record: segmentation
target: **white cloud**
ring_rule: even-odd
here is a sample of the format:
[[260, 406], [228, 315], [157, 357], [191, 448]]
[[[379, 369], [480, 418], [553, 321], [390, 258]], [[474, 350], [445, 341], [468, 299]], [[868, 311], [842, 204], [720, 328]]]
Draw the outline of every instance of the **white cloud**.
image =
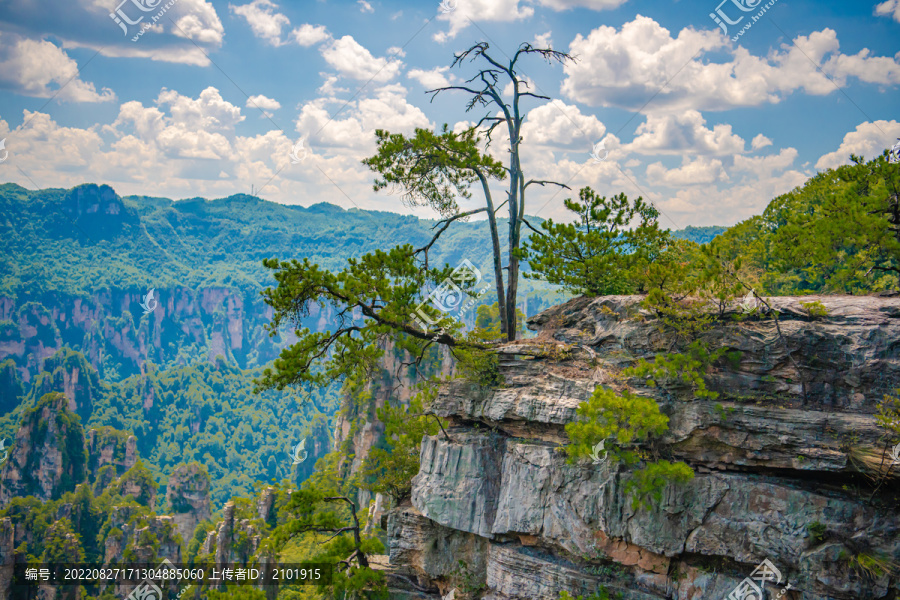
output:
[[349, 92], [349, 88], [343, 88], [336, 85], [341, 79], [338, 75], [324, 73], [320, 73], [324, 80], [323, 83], [317, 91], [320, 95], [331, 99], [340, 93], [345, 93]]
[[224, 100], [218, 90], [213, 87], [208, 87], [202, 91], [197, 99], [184, 96], [173, 90], [162, 89], [156, 101], [158, 106], [168, 105], [172, 122], [191, 130], [198, 131], [208, 131], [212, 130], [225, 131], [233, 130], [236, 125], [246, 119], [241, 114], [241, 108]]
[[357, 0], [357, 4], [360, 5], [360, 12], [365, 13], [374, 13], [374, 9], [370, 3], [366, 0]]
[[547, 32], [543, 34], [537, 34], [532, 42], [532, 46], [536, 48], [548, 48], [552, 47], [552, 31]]
[[326, 107], [326, 100], [320, 99], [303, 105], [296, 123], [296, 130], [300, 135], [309, 137], [312, 142], [320, 147], [333, 148], [354, 148], [366, 154], [371, 153], [375, 147], [374, 130], [379, 128], [398, 133], [412, 133], [416, 127], [433, 128], [433, 124], [421, 110], [407, 102], [408, 91], [402, 85], [394, 84], [377, 89], [374, 97], [364, 98], [350, 105], [341, 114], [349, 115], [344, 119], [332, 118]]
[[754, 137], [751, 143], [751, 148], [754, 150], [758, 150], [765, 147], [772, 145], [773, 141], [768, 138], [762, 134], [758, 134], [758, 135]]
[[520, 0], [456, 0], [456, 8], [452, 11], [447, 13], [439, 12], [437, 19], [441, 21], [448, 21], [450, 26], [449, 31], [436, 33], [433, 38], [440, 43], [454, 38], [474, 20], [481, 22], [493, 21], [498, 22], [509, 22], [526, 19], [534, 15], [534, 9], [530, 7], [519, 7]]
[[838, 149], [820, 157], [815, 166], [819, 169], [835, 168], [841, 165], [850, 164], [850, 154], [862, 156], [867, 159], [872, 159], [882, 154], [885, 149], [890, 149], [900, 137], [900, 122], [893, 120], [889, 121], [879, 120], [873, 123], [868, 121], [858, 125], [855, 130], [847, 133], [844, 137]]
[[576, 147], [589, 153], [594, 143], [601, 139], [606, 133], [606, 127], [595, 116], [582, 114], [576, 105], [567, 105], [562, 101], [557, 99], [533, 109], [528, 114], [522, 128], [522, 136], [527, 144], [534, 144], [561, 147]]
[[171, 32], [176, 36], [202, 43], [218, 46], [222, 43], [224, 35], [224, 28], [212, 4], [206, 0], [181, 0], [176, 4], [179, 16], [175, 16]]
[[401, 57], [405, 57], [406, 53], [402, 47], [396, 46], [392, 46], [387, 49], [387, 54], [394, 55]]
[[410, 69], [407, 74], [408, 78], [416, 80], [424, 87], [429, 90], [449, 86], [451, 81], [446, 77], [445, 73], [449, 71], [449, 67], [438, 67], [430, 70], [414, 69]]
[[303, 24], [291, 30], [286, 39], [282, 38], [283, 29], [291, 27], [290, 19], [285, 15], [277, 11], [278, 6], [270, 0], [255, 0], [251, 3], [239, 6], [229, 5], [230, 10], [245, 19], [256, 37], [264, 40], [271, 45], [277, 47], [293, 42], [306, 48], [332, 38], [325, 27], [320, 25]]
[[875, 14], [881, 16], [891, 16], [895, 21], [900, 22], [900, 0], [887, 0], [876, 6], [875, 10]]
[[745, 142], [741, 137], [733, 133], [731, 125], [719, 124], [710, 129], [706, 127], [706, 121], [697, 110], [689, 110], [679, 114], [651, 114], [636, 130], [637, 137], [625, 147], [628, 151], [642, 154], [683, 155], [729, 155], [743, 152]]
[[58, 101], [83, 102], [101, 102], [114, 101], [116, 97], [112, 90], [105, 88], [98, 94], [94, 84], [81, 80], [77, 63], [62, 50], [50, 42], [19, 38], [3, 32], [0, 36], [0, 41], [7, 49], [0, 54], [0, 83], [18, 93], [23, 95], [47, 98], [55, 96]]
[[[752, 56], [744, 47], [734, 45], [719, 31], [703, 31], [684, 29], [675, 37], [653, 19], [639, 15], [619, 29], [605, 26], [595, 29], [587, 37], [577, 34], [568, 51], [581, 59], [577, 62], [568, 62], [564, 68], [566, 76], [561, 89], [568, 98], [594, 106], [613, 106], [639, 110], [651, 97], [653, 110], [725, 110], [734, 107], [776, 103], [790, 93], [800, 90], [813, 95], [825, 95], [836, 92], [852, 76], [864, 82], [891, 85], [900, 84], [900, 64], [892, 57], [871, 57], [865, 48], [853, 56], [840, 53], [836, 33], [830, 29], [795, 38], [793, 44], [785, 44], [765, 57]], [[713, 51], [721, 51], [732, 55], [729, 62], [716, 63], [703, 55]]]
[[275, 100], [262, 95], [255, 95], [249, 97], [245, 105], [248, 108], [252, 108], [261, 109], [261, 117], [270, 116], [269, 112], [278, 110], [281, 108], [281, 104]]
[[327, 40], [332, 37], [326, 30], [325, 26], [313, 26], [309, 24], [304, 24], [299, 27], [294, 29], [291, 34], [295, 42], [301, 46], [308, 47]]
[[733, 169], [737, 171], [749, 172], [759, 176], [765, 175], [770, 176], [776, 171], [780, 171], [788, 168], [794, 164], [798, 155], [798, 151], [794, 148], [784, 148], [776, 155], [752, 157], [737, 155], [734, 158]]
[[328, 64], [334, 68], [342, 75], [359, 80], [385, 82], [395, 78], [399, 73], [403, 63], [385, 58], [376, 58], [364, 47], [357, 42], [352, 36], [347, 35], [322, 48], [322, 55]]
[[720, 181], [727, 181], [728, 177], [725, 171], [721, 160], [704, 157], [699, 157], [694, 160], [684, 157], [681, 167], [667, 169], [659, 162], [648, 165], [646, 174], [650, 184], [655, 186], [674, 187], [680, 187], [694, 185], [708, 185]]
[[229, 5], [230, 10], [245, 19], [255, 36], [264, 40], [274, 46], [279, 46], [284, 43], [281, 38], [283, 28], [291, 25], [288, 17], [274, 10], [278, 7], [270, 0], [254, 0], [251, 3], [239, 6]]

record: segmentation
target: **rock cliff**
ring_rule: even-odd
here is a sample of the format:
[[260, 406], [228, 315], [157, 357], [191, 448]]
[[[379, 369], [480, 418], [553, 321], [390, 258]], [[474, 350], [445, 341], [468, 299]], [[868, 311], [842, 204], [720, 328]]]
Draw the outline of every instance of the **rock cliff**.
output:
[[172, 517], [183, 540], [190, 540], [197, 525], [210, 517], [210, 477], [202, 465], [195, 463], [181, 465], [169, 476], [166, 493], [166, 501], [170, 505]]
[[[387, 516], [391, 564], [419, 590], [498, 600], [558, 598], [562, 590], [574, 595], [599, 593], [630, 600], [719, 600], [725, 598], [766, 559], [779, 571], [769, 579], [764, 597], [791, 600], [897, 599], [900, 595], [900, 485], [893, 478], [873, 498], [864, 472], [874, 455], [881, 456], [885, 431], [875, 422], [876, 403], [900, 384], [900, 299], [868, 297], [770, 298], [779, 315], [780, 335], [772, 318], [734, 319], [738, 309], [727, 310], [711, 331], [717, 343], [730, 349], [729, 359], [710, 367], [704, 377], [718, 399], [697, 399], [689, 386], [663, 383], [655, 387], [623, 376], [621, 369], [666, 350], [668, 341], [637, 297], [577, 298], [532, 318], [528, 325], [540, 335], [499, 349], [504, 386], [488, 390], [458, 379], [446, 386], [432, 405], [433, 412], [451, 421], [447, 434], [423, 439], [420, 470], [413, 483], [411, 504], [394, 510]], [[568, 441], [564, 425], [576, 419], [576, 409], [598, 385], [619, 389], [626, 383], [640, 394], [654, 398], [669, 418], [669, 430], [662, 441], [665, 454], [689, 463], [696, 475], [689, 483], [666, 486], [660, 501], [636, 509], [626, 488], [634, 470], [607, 461], [570, 463], [560, 449]], [[828, 315], [814, 317], [800, 303], [816, 300], [825, 305]]]
[[0, 506], [6, 505], [13, 496], [22, 497], [32, 495], [44, 501], [57, 497], [65, 492], [74, 490], [75, 486], [85, 480], [87, 471], [87, 453], [85, 449], [83, 431], [77, 415], [68, 410], [69, 401], [63, 393], [55, 392], [44, 396], [35, 407], [25, 412], [13, 446], [9, 451], [9, 459], [4, 463], [0, 472]]

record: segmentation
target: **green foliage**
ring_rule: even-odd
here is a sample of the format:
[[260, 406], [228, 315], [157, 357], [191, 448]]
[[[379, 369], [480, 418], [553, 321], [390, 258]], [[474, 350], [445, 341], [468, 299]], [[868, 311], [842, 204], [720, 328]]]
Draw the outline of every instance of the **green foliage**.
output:
[[811, 178], [802, 186], [772, 201], [762, 216], [765, 224], [772, 232], [771, 251], [775, 265], [783, 272], [792, 271], [796, 278], [795, 287], [799, 289], [840, 291], [853, 293], [896, 288], [900, 271], [900, 234], [897, 217], [900, 206], [900, 171], [882, 156], [865, 163], [861, 157], [852, 156], [852, 164], [825, 171]]
[[373, 447], [369, 452], [358, 474], [359, 487], [375, 493], [382, 493], [393, 499], [395, 505], [409, 497], [411, 489], [411, 479], [418, 473], [421, 441], [425, 435], [436, 435], [440, 430], [436, 417], [424, 414], [424, 402], [431, 399], [436, 391], [436, 386], [429, 386], [416, 397], [411, 400], [408, 407], [387, 405], [378, 411], [378, 417], [385, 427], [384, 438], [386, 447]]
[[633, 495], [632, 502], [632, 508], [636, 510], [639, 508], [650, 509], [653, 505], [661, 503], [663, 491], [671, 484], [683, 484], [693, 479], [694, 475], [693, 470], [686, 464], [682, 462], [671, 462], [663, 460], [653, 463], [649, 463], [644, 467], [634, 472], [633, 477], [626, 483], [625, 492]]
[[622, 371], [624, 375], [647, 379], [647, 384], [654, 387], [659, 381], [670, 382], [676, 382], [690, 387], [695, 397], [713, 399], [718, 398], [718, 393], [708, 389], [703, 375], [708, 367], [726, 353], [726, 348], [721, 348], [711, 351], [703, 341], [695, 340], [688, 345], [683, 352], [661, 353], [651, 362], [641, 358], [634, 367], [630, 367]]
[[634, 451], [628, 449], [653, 437], [660, 436], [668, 430], [668, 417], [660, 413], [659, 406], [650, 398], [635, 395], [627, 390], [620, 394], [598, 385], [589, 400], [580, 404], [577, 409], [578, 421], [568, 423], [565, 428], [571, 443], [565, 447], [571, 461], [591, 455], [596, 444], [603, 442], [605, 449], [609, 456], [629, 464], [636, 462], [640, 456]]
[[890, 556], [886, 554], [871, 552], [859, 552], [851, 556], [847, 559], [851, 568], [861, 577], [867, 578], [873, 580], [877, 580], [887, 577], [893, 577], [900, 572], [900, 564]]
[[591, 188], [582, 188], [579, 193], [580, 202], [568, 198], [565, 202], [566, 208], [577, 215], [577, 223], [554, 223], [551, 219], [540, 225], [546, 232], [544, 236], [533, 235], [528, 245], [523, 248], [523, 256], [528, 259], [532, 272], [523, 274], [526, 278], [541, 279], [564, 287], [567, 291], [594, 296], [635, 293], [643, 290], [643, 279], [637, 276], [660, 255], [668, 240], [668, 233], [660, 229], [657, 221], [659, 213], [641, 198], [631, 201], [623, 193], [609, 198], [597, 196]]
[[[878, 410], [876, 418], [880, 426], [887, 430], [889, 436], [894, 439], [900, 438], [900, 397], [889, 395], [885, 395], [883, 399], [878, 405]], [[896, 393], [900, 393], [899, 389]]]
[[[589, 400], [580, 404], [577, 410], [579, 420], [565, 425], [571, 442], [565, 449], [571, 461], [597, 454], [601, 442], [607, 458], [630, 465], [638, 462], [642, 456], [637, 446], [668, 431], [668, 417], [660, 413], [659, 406], [652, 399], [635, 395], [626, 390], [620, 394], [598, 385]], [[655, 462], [650, 462], [634, 472], [626, 484], [625, 491], [633, 495], [632, 505], [635, 510], [640, 507], [651, 508], [651, 500], [657, 503], [662, 499], [662, 493], [667, 485], [683, 483], [693, 478], [693, 470], [683, 462], [672, 463], [662, 460]]]
[[806, 310], [808, 315], [812, 318], [823, 317], [827, 317], [829, 314], [827, 307], [818, 301], [811, 301], [809, 302], [800, 302], [801, 306]]
[[[499, 340], [503, 339], [501, 332], [500, 319], [498, 303], [496, 302], [490, 305], [483, 304], [478, 306], [476, 310], [475, 329], [479, 336], [486, 340]], [[522, 335], [526, 332], [524, 324], [526, 316], [521, 310], [517, 308], [516, 313], [517, 332]]]
[[825, 541], [827, 529], [825, 525], [818, 521], [807, 524], [807, 534], [813, 545], [819, 544]]
[[[274, 270], [278, 286], [264, 291], [265, 301], [276, 310], [268, 330], [274, 335], [282, 325], [299, 323], [309, 312], [313, 304], [330, 308], [338, 314], [338, 325], [335, 331], [313, 332], [306, 328], [294, 331], [299, 340], [281, 352], [272, 369], [266, 368], [258, 383], [263, 388], [283, 389], [290, 385], [324, 386], [334, 381], [371, 379], [384, 353], [384, 341], [390, 339], [396, 348], [416, 357], [423, 356], [435, 342], [447, 345], [454, 353], [458, 348], [483, 347], [475, 338], [462, 336], [462, 324], [428, 303], [419, 304], [427, 283], [438, 285], [451, 277], [453, 270], [448, 264], [444, 269], [425, 269], [419, 263], [411, 246], [405, 245], [386, 251], [376, 251], [357, 259], [348, 259], [346, 268], [336, 273], [323, 269], [309, 260], [284, 262], [266, 260], [265, 265]], [[425, 317], [438, 331], [434, 334], [416, 324], [417, 312]], [[471, 288], [472, 280], [460, 286], [463, 290]], [[358, 311], [361, 318], [352, 317], [352, 311]]]
[[388, 599], [384, 573], [369, 567], [367, 556], [384, 552], [384, 547], [377, 537], [363, 534], [356, 506], [340, 489], [346, 484], [341, 480], [340, 455], [334, 453], [319, 461], [316, 474], [304, 483], [303, 488], [293, 492], [278, 509], [286, 514], [281, 523], [264, 543], [264, 551], [281, 552], [292, 540], [313, 537], [320, 542], [307, 558], [311, 562], [335, 564], [334, 579], [319, 586], [327, 598], [339, 598], [354, 597], [372, 599]]
[[485, 181], [506, 179], [506, 173], [501, 163], [478, 150], [481, 141], [475, 127], [456, 134], [445, 124], [440, 134], [416, 127], [414, 136], [408, 138], [402, 134], [393, 134], [381, 129], [376, 130], [376, 141], [378, 148], [376, 155], [361, 162], [380, 175], [373, 187], [376, 192], [386, 188], [399, 188], [403, 190], [403, 202], [409, 206], [429, 206], [446, 218], [459, 212], [457, 198], [471, 199], [470, 185], [479, 181], [479, 174]]

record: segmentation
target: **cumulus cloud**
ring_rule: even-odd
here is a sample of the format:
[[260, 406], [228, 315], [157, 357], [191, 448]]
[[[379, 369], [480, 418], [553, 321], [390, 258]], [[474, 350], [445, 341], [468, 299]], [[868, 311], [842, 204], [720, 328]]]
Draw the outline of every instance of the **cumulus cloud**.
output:
[[[121, 194], [148, 194], [178, 198], [199, 196], [213, 198], [261, 187], [264, 198], [285, 203], [328, 201], [341, 206], [400, 211], [395, 196], [374, 194], [371, 189], [372, 173], [359, 161], [375, 151], [374, 129], [381, 127], [410, 134], [415, 127], [434, 128], [422, 111], [406, 102], [407, 90], [396, 84], [381, 87], [353, 101], [339, 119], [332, 120], [328, 99], [319, 99], [301, 106], [296, 128], [301, 132], [294, 140], [275, 128], [253, 136], [237, 135], [236, 126], [244, 120], [241, 107], [229, 101], [219, 90], [210, 86], [195, 96], [187, 96], [170, 89], [162, 89], [153, 104], [131, 101], [123, 103], [111, 124], [83, 129], [62, 127], [47, 114], [24, 111], [25, 124], [9, 131], [9, 124], [0, 119], [0, 138], [7, 137], [8, 159], [4, 166], [20, 167], [28, 176], [24, 176], [16, 169], [9, 169], [10, 181], [34, 188], [29, 177], [38, 185], [67, 187], [90, 181], [108, 183]], [[300, 164], [290, 162], [291, 148], [299, 137], [306, 137], [310, 151]], [[413, 211], [422, 216], [431, 216], [428, 211]]]
[[553, 100], [528, 112], [526, 120], [522, 128], [522, 136], [527, 144], [533, 144], [562, 147], [580, 148], [589, 153], [594, 143], [602, 138], [606, 133], [606, 127], [593, 115], [583, 115], [577, 106], [565, 104], [562, 100]]
[[758, 134], [758, 135], [754, 137], [751, 143], [751, 148], [754, 150], [758, 150], [765, 147], [772, 145], [773, 141], [768, 138], [762, 134]]
[[683, 155], [687, 154], [698, 155], [725, 155], [743, 152], [745, 143], [741, 137], [733, 133], [731, 125], [725, 124], [718, 124], [711, 129], [706, 126], [706, 121], [697, 110], [689, 110], [679, 114], [651, 114], [636, 130], [637, 135], [631, 143], [626, 145], [628, 151], [643, 154]]
[[290, 19], [283, 14], [274, 11], [278, 7], [270, 0], [255, 0], [251, 3], [239, 6], [229, 5], [229, 9], [234, 13], [244, 18], [255, 36], [274, 46], [279, 46], [284, 43], [281, 38], [283, 29], [290, 25]]
[[400, 61], [373, 57], [370, 51], [360, 44], [351, 35], [347, 35], [334, 41], [322, 49], [322, 56], [329, 65], [337, 70], [340, 74], [354, 79], [367, 81], [371, 80], [381, 83], [386, 82], [396, 77], [400, 72], [402, 65]]
[[313, 26], [309, 24], [304, 24], [292, 30], [291, 35], [295, 42], [301, 46], [308, 47], [330, 39], [331, 37], [324, 26]]
[[437, 20], [449, 22], [449, 30], [436, 33], [433, 37], [437, 42], [444, 42], [454, 38], [474, 20], [481, 22], [511, 22], [528, 18], [534, 14], [534, 7], [519, 6], [521, 0], [456, 0], [456, 9], [447, 13], [439, 12]]
[[552, 47], [552, 32], [548, 31], [547, 33], [541, 34], [536, 35], [532, 42], [532, 46], [536, 48], [548, 48]]
[[311, 46], [329, 39], [331, 37], [324, 26], [314, 26], [310, 24], [304, 24], [291, 30], [287, 36], [283, 38], [283, 31], [291, 26], [290, 19], [285, 15], [277, 11], [278, 6], [270, 0], [255, 0], [251, 3], [239, 6], [229, 5], [230, 11], [244, 18], [255, 36], [276, 47], [285, 45], [292, 42], [305, 47]]
[[245, 105], [248, 108], [254, 108], [261, 109], [262, 114], [259, 116], [264, 117], [271, 115], [268, 113], [281, 109], [281, 104], [277, 101], [262, 95], [255, 95], [249, 97]]
[[104, 102], [113, 101], [117, 98], [111, 89], [104, 88], [98, 93], [94, 85], [81, 79], [77, 63], [60, 48], [50, 42], [19, 38], [5, 33], [0, 36], [0, 47], [6, 46], [5, 50], [0, 52], [0, 85], [16, 93], [29, 96], [48, 98], [53, 97], [61, 101], [78, 102]]
[[900, 136], [900, 122], [893, 120], [879, 120], [874, 122], [865, 122], [858, 125], [855, 130], [846, 134], [837, 150], [827, 153], [820, 157], [815, 166], [819, 169], [835, 168], [844, 164], [850, 164], [850, 154], [862, 156], [867, 159], [872, 159], [882, 154], [884, 150], [891, 148]]
[[416, 127], [433, 128], [433, 124], [421, 110], [407, 102], [408, 90], [397, 83], [379, 88], [372, 97], [362, 99], [354, 103], [346, 110], [340, 113], [348, 115], [343, 118], [333, 118], [327, 109], [328, 101], [321, 99], [305, 104], [302, 108], [296, 122], [296, 131], [321, 147], [330, 148], [356, 149], [365, 154], [375, 150], [375, 129], [380, 128], [399, 133], [412, 133]]
[[374, 9], [370, 3], [366, 0], [357, 0], [357, 3], [360, 7], [360, 12], [365, 13], [374, 13]]
[[224, 35], [224, 28], [212, 4], [206, 0], [180, 0], [177, 4], [179, 10], [175, 11], [173, 6], [173, 13], [174, 26], [170, 29], [174, 35], [205, 44], [217, 46], [222, 43]]
[[[103, 0], [73, 0], [55, 5], [48, 11], [46, 4], [27, 0], [6, 0], [0, 15], [0, 29], [11, 31], [33, 40], [47, 39], [49, 35], [65, 49], [79, 47], [93, 49], [108, 57], [134, 57], [166, 62], [205, 66], [210, 64], [207, 54], [222, 43], [224, 29], [210, 0], [180, 0], [168, 8], [161, 4], [155, 8], [165, 13], [154, 23], [155, 12], [142, 13], [130, 1], [118, 7], [126, 20], [134, 20], [135, 24], [128, 24], [120, 18], [121, 27], [109, 17], [110, 11], [116, 9], [117, 3]], [[132, 41], [139, 32], [143, 32], [136, 41]]]
[[887, 0], [879, 4], [875, 8], [875, 14], [881, 16], [887, 16], [892, 17], [895, 21], [900, 22], [900, 0]]
[[706, 185], [721, 181], [727, 181], [728, 177], [725, 171], [721, 160], [705, 157], [699, 157], [693, 160], [685, 157], [680, 167], [668, 169], [658, 162], [648, 165], [646, 172], [649, 183], [654, 186], [679, 187], [695, 185]]
[[409, 70], [407, 74], [408, 78], [416, 80], [424, 87], [429, 90], [448, 86], [450, 85], [450, 81], [445, 74], [449, 71], [449, 67], [438, 67], [430, 70], [414, 69]]
[[[752, 55], [746, 48], [734, 45], [719, 31], [681, 30], [676, 37], [651, 18], [639, 15], [632, 21], [624, 24], [620, 30], [602, 25], [586, 36], [578, 34], [570, 45], [569, 52], [580, 57], [579, 61], [566, 63], [562, 91], [568, 98], [594, 106], [613, 106], [630, 109], [641, 109], [651, 98], [653, 110], [724, 110], [736, 107], [776, 103], [791, 93], [800, 90], [813, 95], [833, 94], [852, 77], [864, 82], [891, 86], [900, 83], [900, 65], [895, 58], [872, 56], [867, 48], [854, 55], [841, 54], [836, 33], [830, 28], [799, 37], [764, 57]], [[731, 54], [728, 62], [714, 62], [704, 55], [715, 51]]]

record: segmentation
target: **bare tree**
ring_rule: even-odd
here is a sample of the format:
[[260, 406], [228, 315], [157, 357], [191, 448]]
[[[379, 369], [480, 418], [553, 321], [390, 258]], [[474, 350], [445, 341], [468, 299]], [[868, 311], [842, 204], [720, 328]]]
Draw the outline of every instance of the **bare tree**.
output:
[[[525, 193], [528, 186], [550, 184], [568, 188], [565, 184], [542, 180], [526, 180], [520, 161], [521, 131], [524, 118], [521, 111], [520, 101], [527, 97], [543, 100], [552, 98], [529, 91], [530, 85], [517, 71], [519, 58], [537, 55], [551, 63], [577, 60], [571, 55], [548, 48], [535, 48], [527, 42], [521, 45], [505, 65], [488, 53], [489, 45], [484, 41], [461, 53], [456, 54], [451, 68], [462, 66], [464, 62], [484, 62], [488, 64], [463, 85], [438, 88], [427, 92], [432, 95], [432, 102], [439, 93], [450, 91], [462, 91], [471, 95], [467, 105], [467, 112], [479, 107], [495, 107], [500, 115], [490, 113], [481, 119], [475, 127], [487, 126], [486, 140], [491, 143], [494, 129], [505, 123], [509, 138], [509, 161], [506, 170], [509, 176], [509, 188], [506, 202], [509, 213], [509, 258], [505, 307], [501, 317], [506, 319], [505, 328], [508, 340], [513, 341], [516, 335], [516, 301], [518, 285], [519, 263], [518, 251], [520, 247], [522, 224], [532, 227], [525, 219]], [[502, 89], [511, 82], [513, 92], [512, 101], [506, 102], [502, 96]]]

